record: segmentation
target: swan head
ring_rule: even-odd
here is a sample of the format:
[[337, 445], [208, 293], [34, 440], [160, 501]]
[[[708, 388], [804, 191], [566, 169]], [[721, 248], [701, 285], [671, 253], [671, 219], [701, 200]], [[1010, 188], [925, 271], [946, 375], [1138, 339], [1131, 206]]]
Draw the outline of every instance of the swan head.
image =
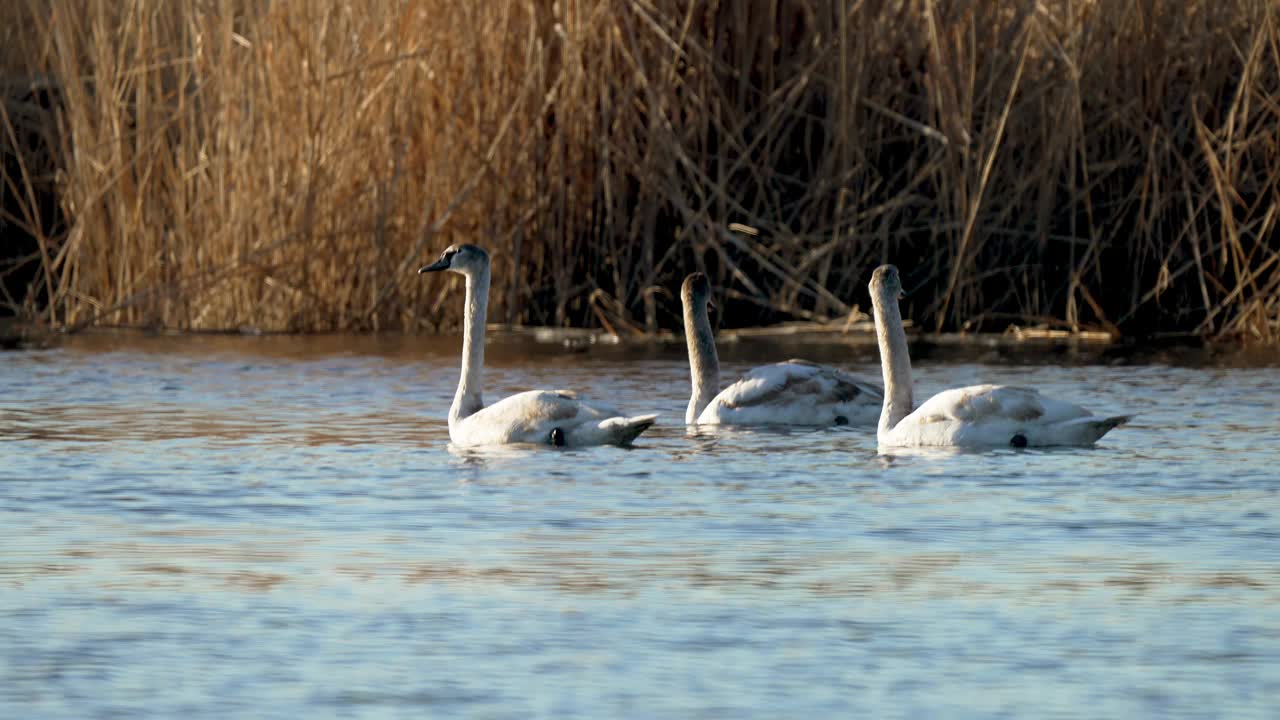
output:
[[705, 273], [695, 272], [688, 275], [682, 284], [681, 293], [682, 302], [686, 307], [697, 308], [704, 306], [711, 311], [716, 308], [712, 295], [711, 283]]
[[905, 296], [901, 283], [898, 269], [894, 265], [886, 264], [877, 268], [873, 273], [869, 286], [872, 297], [887, 302], [895, 302]]
[[489, 255], [484, 249], [472, 244], [456, 244], [450, 246], [443, 251], [437, 261], [418, 270], [419, 274], [446, 270], [465, 275], [475, 274], [489, 265]]

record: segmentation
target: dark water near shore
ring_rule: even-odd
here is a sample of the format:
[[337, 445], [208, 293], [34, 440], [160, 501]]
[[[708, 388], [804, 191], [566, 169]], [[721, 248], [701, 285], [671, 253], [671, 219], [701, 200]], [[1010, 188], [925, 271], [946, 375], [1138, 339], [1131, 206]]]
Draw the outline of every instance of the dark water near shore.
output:
[[[90, 337], [52, 348], [0, 354], [0, 718], [254, 717], [683, 718], [807, 717], [1272, 718], [1280, 698], [1280, 362], [1178, 355], [1111, 358], [971, 355], [937, 347], [917, 365], [918, 398], [952, 385], [991, 380], [1031, 385], [1104, 413], [1138, 413], [1094, 449], [878, 455], [871, 431], [722, 432], [688, 437], [681, 422], [689, 385], [681, 349], [563, 348], [498, 343], [491, 347], [486, 398], [532, 387], [572, 388], [636, 412], [662, 412], [661, 423], [632, 449], [450, 451], [444, 419], [457, 377], [457, 339]], [[722, 347], [726, 380], [757, 363], [803, 354], [878, 378], [870, 348], [763, 346]]]

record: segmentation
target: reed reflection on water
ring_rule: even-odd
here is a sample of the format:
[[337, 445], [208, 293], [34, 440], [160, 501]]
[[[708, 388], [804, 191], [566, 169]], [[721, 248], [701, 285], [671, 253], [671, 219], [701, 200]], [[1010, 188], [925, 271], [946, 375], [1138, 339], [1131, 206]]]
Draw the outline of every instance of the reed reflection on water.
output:
[[[1091, 450], [877, 453], [873, 433], [857, 430], [684, 430], [689, 375], [679, 349], [595, 348], [583, 353], [495, 343], [486, 376], [491, 397], [530, 387], [575, 386], [633, 411], [659, 411], [662, 421], [631, 450], [450, 449], [444, 416], [456, 381], [456, 341], [361, 338], [89, 338], [54, 349], [0, 354], [0, 518], [0, 717], [188, 716], [749, 717], [858, 714], [879, 717], [1271, 717], [1280, 694], [1280, 455], [1275, 442], [1280, 371], [1274, 364], [1154, 362], [1123, 363], [940, 362], [941, 352], [917, 365], [920, 392], [992, 378], [1083, 398], [1096, 411], [1138, 414]], [[728, 348], [726, 379], [755, 363], [803, 353], [874, 377], [875, 357], [860, 349]]]

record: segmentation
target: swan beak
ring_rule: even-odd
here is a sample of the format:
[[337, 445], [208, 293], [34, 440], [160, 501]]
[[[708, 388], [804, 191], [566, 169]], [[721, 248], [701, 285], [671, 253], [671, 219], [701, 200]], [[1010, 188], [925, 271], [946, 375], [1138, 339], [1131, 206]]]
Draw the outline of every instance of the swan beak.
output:
[[423, 267], [418, 270], [418, 274], [447, 270], [450, 264], [448, 259], [442, 258], [431, 264]]
[[716, 303], [712, 300], [708, 299], [707, 302], [707, 307], [708, 311], [713, 312], [717, 311], [718, 307]]

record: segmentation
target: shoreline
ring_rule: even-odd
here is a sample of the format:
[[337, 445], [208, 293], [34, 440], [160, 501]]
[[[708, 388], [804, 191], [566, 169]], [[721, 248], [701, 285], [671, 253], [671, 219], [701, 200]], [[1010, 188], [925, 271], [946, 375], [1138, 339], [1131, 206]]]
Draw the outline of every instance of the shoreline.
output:
[[[1011, 325], [1004, 332], [943, 332], [921, 331], [909, 321], [905, 322], [912, 343], [961, 348], [1076, 348], [1098, 350], [1126, 348], [1248, 351], [1266, 354], [1271, 346], [1229, 341], [1212, 341], [1191, 333], [1171, 333], [1145, 338], [1126, 338], [1095, 330], [1073, 331]], [[459, 335], [455, 332], [438, 333], [366, 332], [274, 332], [251, 328], [216, 330], [188, 330], [126, 326], [92, 326], [71, 333], [0, 317], [0, 349], [46, 347], [77, 338], [302, 338], [445, 338]], [[488, 345], [513, 345], [558, 346], [570, 350], [594, 347], [655, 347], [684, 344], [684, 336], [676, 330], [662, 330], [655, 333], [616, 334], [597, 328], [587, 328], [511, 325], [491, 323], [486, 326]], [[725, 348], [741, 344], [780, 344], [876, 347], [874, 325], [867, 319], [851, 323], [798, 321], [762, 326], [717, 329], [716, 342]]]

